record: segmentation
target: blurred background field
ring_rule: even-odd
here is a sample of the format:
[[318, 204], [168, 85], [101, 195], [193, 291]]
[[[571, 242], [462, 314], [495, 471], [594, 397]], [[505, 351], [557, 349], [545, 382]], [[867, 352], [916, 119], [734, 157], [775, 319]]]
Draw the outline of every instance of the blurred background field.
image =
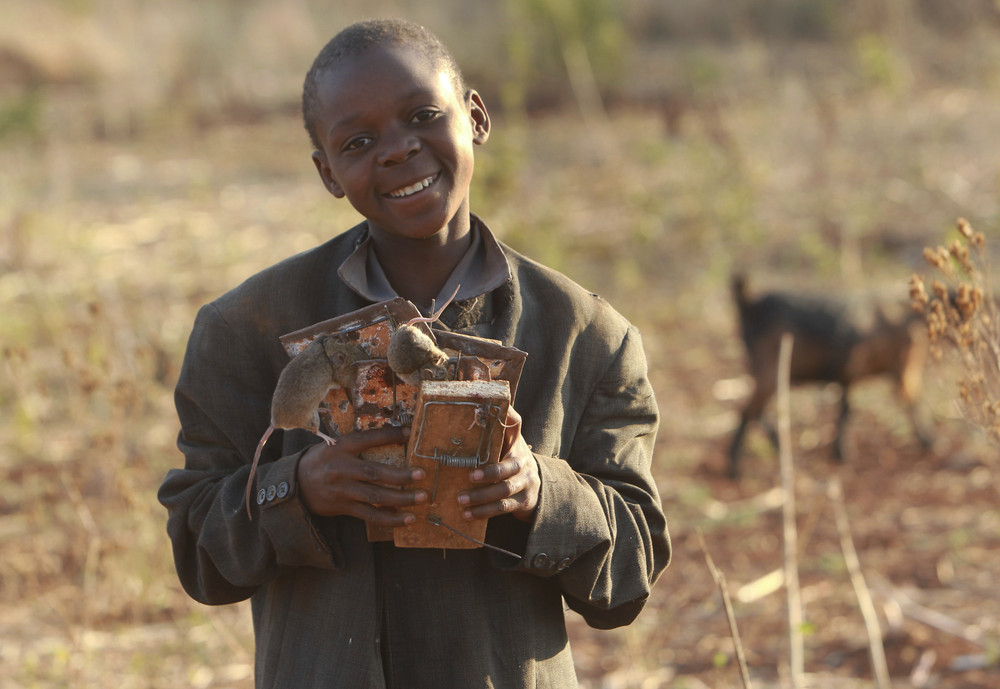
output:
[[[864, 289], [905, 293], [910, 274], [925, 271], [922, 249], [948, 240], [960, 215], [995, 243], [1000, 214], [1000, 8], [995, 0], [741, 0], [734, 2], [643, 0], [504, 0], [497, 3], [285, 0], [5, 0], [0, 9], [0, 441], [0, 682], [5, 687], [252, 687], [252, 637], [246, 605], [209, 609], [188, 599], [177, 584], [156, 490], [166, 470], [180, 463], [171, 393], [196, 308], [257, 270], [354, 225], [357, 215], [318, 185], [297, 110], [302, 76], [321, 45], [340, 28], [367, 15], [398, 15], [426, 24], [452, 48], [494, 117], [494, 133], [478, 154], [473, 206], [505, 241], [604, 295], [642, 329], [663, 416], [656, 470], [677, 553], [640, 620], [627, 629], [597, 633], [570, 619], [581, 685], [589, 689], [722, 688], [740, 685], [725, 617], [698, 543], [698, 530], [735, 594], [782, 565], [777, 461], [763, 435], [749, 437], [743, 482], [723, 478], [723, 458], [747, 382], [727, 283], [732, 269], [747, 270], [754, 285], [833, 293]], [[792, 408], [801, 526], [807, 669], [817, 686], [871, 686], [864, 628], [843, 562], [825, 488], [839, 475], [862, 567], [875, 594], [895, 687], [998, 687], [1000, 530], [996, 451], [954, 411], [955, 375], [943, 361], [930, 370], [927, 399], [940, 433], [933, 452], [919, 451], [887, 386], [875, 382], [856, 390], [852, 463], [838, 467], [828, 459], [836, 396], [819, 387], [794, 391]], [[756, 686], [786, 686], [787, 647], [783, 593], [737, 599], [736, 612]]]

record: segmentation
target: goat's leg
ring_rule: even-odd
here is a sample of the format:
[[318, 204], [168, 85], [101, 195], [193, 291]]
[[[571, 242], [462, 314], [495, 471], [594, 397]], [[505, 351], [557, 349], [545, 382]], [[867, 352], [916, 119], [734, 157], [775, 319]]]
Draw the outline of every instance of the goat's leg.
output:
[[848, 453], [845, 450], [845, 439], [847, 423], [850, 411], [847, 386], [843, 386], [839, 409], [839, 413], [836, 425], [836, 430], [833, 445], [833, 455], [836, 462], [841, 463], [845, 462]]
[[915, 435], [923, 450], [929, 449], [933, 444], [933, 437], [927, 417], [926, 410], [921, 404], [922, 376], [922, 368], [925, 356], [922, 348], [914, 347], [904, 361], [902, 368], [898, 373], [899, 395], [906, 409]]
[[914, 433], [921, 447], [924, 451], [929, 450], [933, 445], [933, 435], [929, 430], [925, 415], [922, 408], [916, 403], [912, 403], [909, 407], [910, 420], [914, 430]]
[[740, 455], [744, 436], [750, 420], [745, 409], [741, 416], [740, 422], [735, 432], [729, 448], [728, 457], [728, 476], [732, 479], [738, 479], [740, 475], [739, 464]]
[[743, 441], [747, 428], [751, 422], [760, 420], [764, 407], [773, 391], [769, 388], [756, 384], [752, 395], [741, 414], [740, 422], [734, 434], [728, 453], [728, 474], [730, 478], [737, 479], [740, 475], [739, 462]]
[[901, 396], [905, 407], [915, 436], [922, 450], [929, 450], [933, 445], [933, 434], [930, 429], [930, 425], [928, 421], [926, 410], [917, 399], [909, 397], [904, 387]]
[[767, 435], [770, 442], [776, 453], [780, 450], [780, 441], [777, 428], [774, 423], [773, 423], [768, 420], [762, 419], [760, 423], [762, 427]]

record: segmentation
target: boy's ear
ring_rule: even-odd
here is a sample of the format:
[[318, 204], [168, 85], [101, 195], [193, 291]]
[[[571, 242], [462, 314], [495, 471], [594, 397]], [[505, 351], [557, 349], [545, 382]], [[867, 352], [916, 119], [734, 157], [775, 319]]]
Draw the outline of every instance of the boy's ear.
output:
[[490, 118], [483, 101], [480, 95], [474, 90], [470, 89], [466, 95], [466, 100], [468, 105], [473, 128], [473, 142], [478, 145], [485, 143], [488, 139], [490, 128]]
[[331, 194], [337, 198], [342, 198], [346, 195], [343, 190], [333, 177], [326, 155], [323, 151], [314, 150], [312, 154], [313, 161], [322, 180], [324, 185]]

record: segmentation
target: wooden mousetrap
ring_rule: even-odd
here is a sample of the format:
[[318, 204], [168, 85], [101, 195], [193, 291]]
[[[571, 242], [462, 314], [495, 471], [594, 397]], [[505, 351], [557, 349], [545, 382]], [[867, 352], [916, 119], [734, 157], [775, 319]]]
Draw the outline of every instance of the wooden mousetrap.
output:
[[429, 503], [414, 510], [419, 520], [413, 525], [390, 530], [367, 523], [368, 541], [392, 540], [399, 547], [472, 548], [480, 546], [448, 528], [456, 529], [481, 542], [485, 534], [486, 520], [463, 521], [456, 494], [472, 486], [467, 478], [472, 464], [498, 461], [504, 423], [527, 353], [492, 340], [433, 329], [420, 322], [417, 327], [432, 337], [448, 356], [444, 380], [421, 380], [419, 387], [404, 383], [388, 366], [386, 355], [391, 336], [398, 327], [421, 315], [413, 304], [398, 297], [283, 335], [280, 340], [287, 353], [293, 357], [319, 336], [337, 335], [357, 344], [371, 358], [353, 362], [353, 384], [350, 389], [336, 388], [330, 391], [318, 410], [324, 431], [335, 438], [355, 430], [413, 425], [408, 445], [390, 445], [369, 449], [362, 454], [363, 459], [401, 466], [423, 466], [428, 477], [419, 485], [432, 497]]
[[412, 509], [417, 518], [415, 524], [394, 529], [394, 544], [403, 547], [477, 548], [485, 537], [487, 519], [465, 521], [462, 516], [463, 509], [457, 502], [457, 493], [473, 486], [468, 477], [471, 470], [499, 460], [503, 437], [503, 429], [510, 403], [510, 387], [508, 381], [478, 381], [422, 381], [417, 400], [417, 406], [406, 454], [408, 464], [424, 468], [426, 477], [416, 486], [428, 492], [429, 501]]

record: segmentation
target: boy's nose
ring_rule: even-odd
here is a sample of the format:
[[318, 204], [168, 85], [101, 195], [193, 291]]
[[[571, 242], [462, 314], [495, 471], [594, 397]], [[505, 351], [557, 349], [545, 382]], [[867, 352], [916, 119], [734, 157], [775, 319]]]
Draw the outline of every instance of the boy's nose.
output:
[[383, 138], [383, 147], [379, 159], [380, 164], [385, 165], [391, 165], [400, 163], [407, 160], [418, 152], [420, 148], [419, 138], [410, 134], [404, 134], [397, 137], [387, 138]]

